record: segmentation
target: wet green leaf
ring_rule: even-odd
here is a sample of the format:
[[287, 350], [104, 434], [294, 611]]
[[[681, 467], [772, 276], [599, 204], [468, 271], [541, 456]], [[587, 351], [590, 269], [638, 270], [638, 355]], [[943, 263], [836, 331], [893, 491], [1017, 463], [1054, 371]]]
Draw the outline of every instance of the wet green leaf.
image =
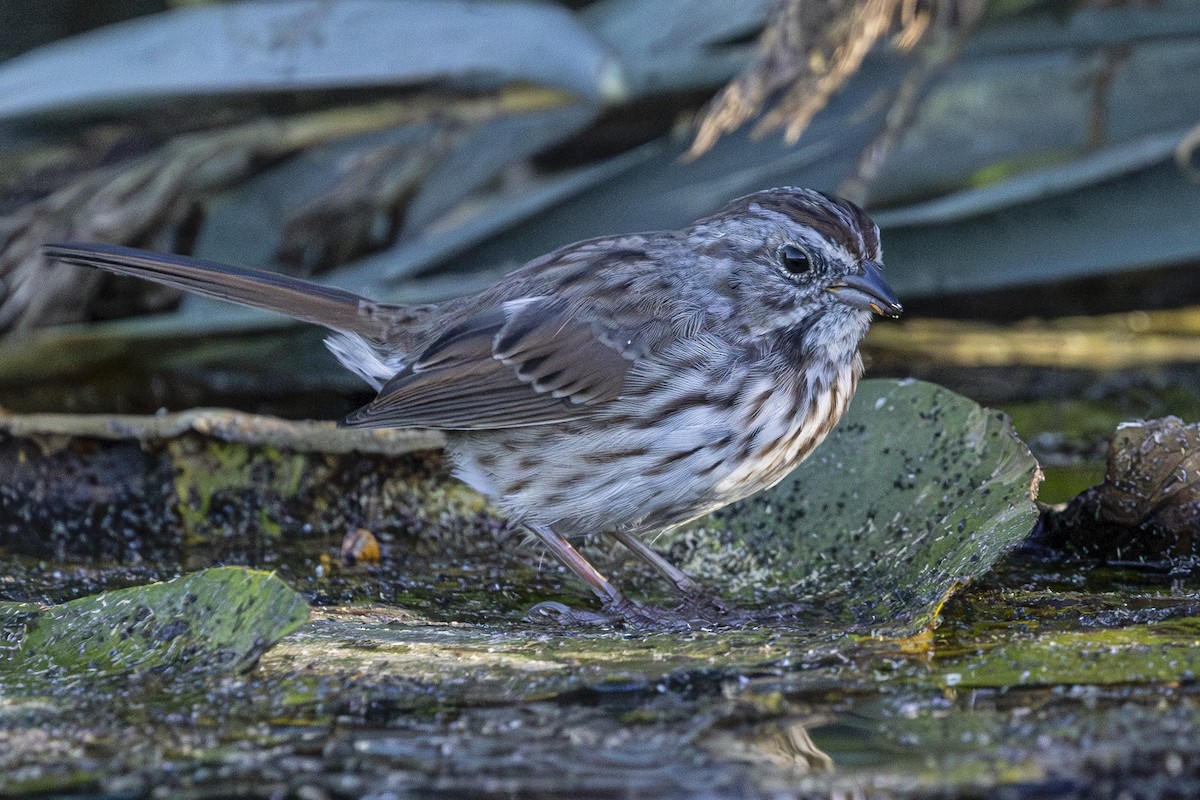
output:
[[200, 675], [242, 671], [252, 666], [266, 649], [307, 620], [309, 610], [301, 597], [271, 573], [235, 567], [220, 567], [141, 587], [106, 592], [46, 608], [30, 604], [0, 603], [0, 645], [5, 651], [0, 663], [0, 689], [31, 677], [37, 683], [99, 678], [149, 672], [165, 676], [188, 674]]
[[752, 556], [758, 568], [746, 570], [744, 561], [729, 580], [746, 591], [755, 589], [747, 582], [756, 581], [823, 608], [837, 608], [839, 618], [891, 635], [906, 635], [931, 626], [948, 593], [988, 571], [1000, 556], [1028, 536], [1038, 516], [1030, 494], [1036, 490], [1037, 464], [1004, 415], [934, 384], [915, 381], [874, 380], [863, 382], [844, 420], [813, 456], [776, 488], [718, 512], [715, 518], [733, 534], [733, 547]]

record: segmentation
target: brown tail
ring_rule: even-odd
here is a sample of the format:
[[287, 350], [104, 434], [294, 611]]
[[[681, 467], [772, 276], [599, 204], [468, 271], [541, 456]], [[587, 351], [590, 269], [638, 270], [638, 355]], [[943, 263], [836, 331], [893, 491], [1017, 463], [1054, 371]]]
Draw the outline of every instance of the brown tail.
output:
[[377, 306], [373, 301], [346, 291], [279, 274], [174, 255], [151, 252], [109, 244], [56, 243], [43, 246], [43, 252], [48, 256], [72, 264], [96, 268], [149, 280], [205, 296], [257, 308], [267, 309], [338, 331], [357, 333], [377, 339], [382, 331], [381, 322], [369, 311]]

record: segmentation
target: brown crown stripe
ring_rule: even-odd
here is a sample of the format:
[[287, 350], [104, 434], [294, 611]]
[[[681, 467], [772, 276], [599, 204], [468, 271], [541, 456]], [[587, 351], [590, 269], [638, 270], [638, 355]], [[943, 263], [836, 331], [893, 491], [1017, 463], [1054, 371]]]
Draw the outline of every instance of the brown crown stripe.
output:
[[877, 260], [880, 256], [880, 243], [875, 224], [864, 211], [850, 202], [825, 195], [828, 205], [814, 205], [795, 195], [788, 193], [773, 194], [758, 194], [745, 199], [747, 208], [752, 204], [764, 209], [780, 213], [801, 225], [809, 226], [828, 240], [845, 248], [848, 253], [861, 260]]

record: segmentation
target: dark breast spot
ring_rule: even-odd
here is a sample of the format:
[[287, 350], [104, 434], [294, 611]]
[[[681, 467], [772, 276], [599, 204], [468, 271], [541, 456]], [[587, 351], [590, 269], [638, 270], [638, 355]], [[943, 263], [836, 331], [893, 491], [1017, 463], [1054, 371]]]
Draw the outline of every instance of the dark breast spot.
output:
[[642, 474], [652, 477], [659, 476], [668, 473], [680, 462], [698, 453], [706, 448], [706, 445], [699, 445], [689, 450], [677, 452], [664, 457], [660, 459]]
[[682, 411], [708, 402], [708, 392], [697, 391], [687, 393], [683, 395], [669, 399], [653, 410], [654, 413], [640, 419], [643, 428], [647, 428], [660, 425], [668, 421], [674, 416]]
[[595, 464], [605, 464], [624, 459], [639, 458], [647, 455], [649, 451], [644, 447], [638, 447], [636, 448], [629, 448], [622, 450], [606, 450], [589, 453], [583, 456], [583, 460], [588, 463]]

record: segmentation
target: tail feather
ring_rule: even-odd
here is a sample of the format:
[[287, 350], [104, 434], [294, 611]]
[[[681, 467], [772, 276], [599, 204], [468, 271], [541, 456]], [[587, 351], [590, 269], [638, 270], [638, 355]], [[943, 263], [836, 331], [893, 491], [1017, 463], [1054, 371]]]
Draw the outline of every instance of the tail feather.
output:
[[377, 307], [374, 302], [353, 293], [280, 274], [180, 256], [150, 252], [116, 245], [83, 243], [56, 243], [43, 246], [44, 255], [72, 264], [102, 269], [119, 274], [142, 278], [205, 296], [252, 307], [270, 310], [335, 330], [378, 339], [383, 332], [383, 321], [370, 312]]

